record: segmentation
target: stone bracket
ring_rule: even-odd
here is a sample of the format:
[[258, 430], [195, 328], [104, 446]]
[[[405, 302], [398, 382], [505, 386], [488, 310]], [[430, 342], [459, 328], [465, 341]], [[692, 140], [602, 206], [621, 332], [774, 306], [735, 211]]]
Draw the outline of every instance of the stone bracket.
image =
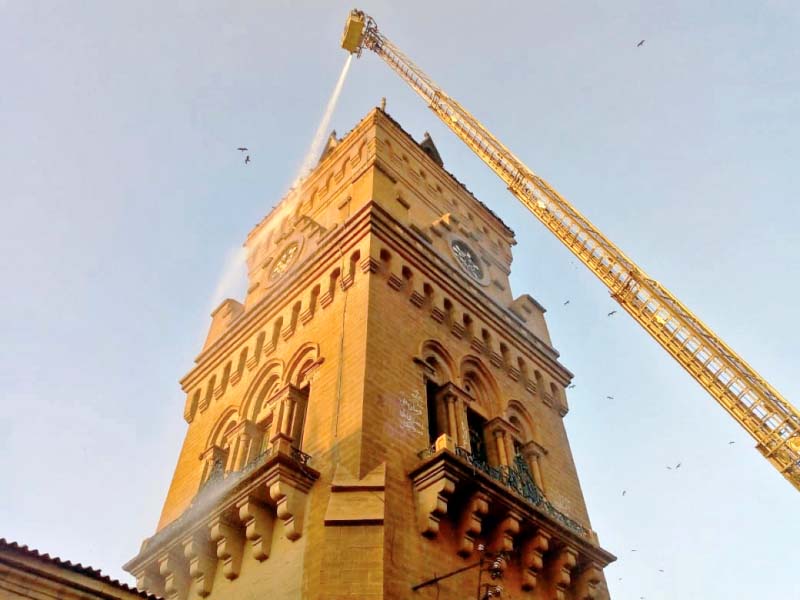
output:
[[520, 555], [522, 570], [522, 588], [527, 591], [534, 590], [538, 584], [538, 579], [544, 568], [544, 555], [550, 547], [550, 543], [551, 535], [545, 531], [540, 531], [523, 542]]
[[488, 512], [488, 496], [481, 492], [475, 492], [469, 500], [462, 514], [459, 529], [458, 527], [459, 535], [458, 539], [460, 544], [458, 554], [464, 557], [468, 557], [473, 553], [475, 546], [475, 542], [481, 531], [482, 520]]
[[301, 537], [302, 533], [309, 483], [294, 476], [288, 470], [278, 469], [269, 476], [266, 482], [270, 497], [275, 504], [276, 516], [283, 521], [285, 533], [288, 539], [295, 540]]
[[514, 538], [520, 533], [520, 525], [522, 521], [522, 515], [513, 510], [509, 510], [496, 526], [490, 535], [490, 541], [488, 547], [495, 552], [511, 552], [514, 548]]
[[554, 559], [551, 568], [551, 574], [555, 590], [556, 600], [567, 600], [567, 591], [571, 583], [571, 574], [577, 563], [577, 551], [569, 545], [565, 545], [559, 550]]
[[248, 498], [239, 502], [237, 506], [239, 516], [245, 528], [245, 537], [251, 544], [253, 558], [262, 561], [269, 557], [271, 545], [274, 519], [271, 511], [252, 498]]
[[184, 558], [179, 552], [171, 551], [159, 557], [158, 564], [160, 574], [164, 577], [164, 592], [167, 600], [186, 600], [189, 587], [188, 572]]
[[574, 587], [573, 596], [576, 600], [595, 600], [599, 592], [599, 585], [602, 579], [602, 572], [598, 565], [590, 563], [579, 574], [576, 579]]
[[240, 573], [242, 560], [243, 542], [243, 537], [238, 526], [231, 523], [221, 517], [216, 517], [211, 521], [209, 529], [211, 540], [216, 543], [216, 552], [217, 556], [223, 563], [223, 573], [226, 578], [230, 580], [236, 579]]
[[196, 594], [202, 598], [208, 596], [212, 590], [217, 564], [216, 547], [205, 534], [205, 532], [198, 532], [184, 541], [183, 546], [184, 555], [189, 564], [189, 575], [194, 582]]
[[439, 523], [442, 516], [446, 514], [449, 498], [455, 490], [458, 479], [451, 473], [438, 465], [433, 469], [422, 473], [414, 479], [414, 484], [417, 501], [417, 515], [418, 523], [421, 533], [427, 537], [436, 537], [439, 531]]

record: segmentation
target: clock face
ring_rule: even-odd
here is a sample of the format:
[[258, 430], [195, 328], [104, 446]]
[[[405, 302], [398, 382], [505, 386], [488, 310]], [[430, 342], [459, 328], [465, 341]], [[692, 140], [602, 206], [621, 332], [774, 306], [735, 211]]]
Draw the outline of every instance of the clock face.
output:
[[465, 272], [476, 281], [481, 282], [484, 277], [484, 272], [480, 265], [480, 260], [475, 252], [463, 241], [457, 239], [451, 241], [451, 249], [458, 263]]
[[299, 242], [293, 242], [283, 250], [275, 261], [270, 274], [270, 279], [277, 279], [286, 272], [294, 261], [299, 251]]

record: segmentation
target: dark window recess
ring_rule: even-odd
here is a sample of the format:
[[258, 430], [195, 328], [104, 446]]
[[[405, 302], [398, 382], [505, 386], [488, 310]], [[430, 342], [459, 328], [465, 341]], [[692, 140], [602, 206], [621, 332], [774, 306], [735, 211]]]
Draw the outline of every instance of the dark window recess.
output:
[[437, 415], [438, 412], [437, 407], [436, 396], [440, 388], [435, 382], [428, 380], [426, 383], [426, 390], [427, 412], [428, 423], [429, 443], [433, 445], [439, 434], [439, 429]]
[[523, 454], [522, 449], [522, 443], [514, 438], [513, 444], [514, 452], [515, 456], [520, 456], [520, 458]]
[[487, 455], [483, 432], [484, 432], [485, 421], [482, 417], [472, 410], [468, 410], [467, 420], [468, 424], [470, 443], [472, 456], [479, 461], [484, 463], [488, 463]]

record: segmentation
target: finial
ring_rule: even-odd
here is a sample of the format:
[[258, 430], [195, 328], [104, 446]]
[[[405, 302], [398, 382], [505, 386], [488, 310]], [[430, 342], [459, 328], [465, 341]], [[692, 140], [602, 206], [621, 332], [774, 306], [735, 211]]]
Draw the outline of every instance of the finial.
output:
[[386, 105], [386, 98], [384, 97], [381, 98], [380, 107], [381, 111], [384, 111], [385, 113]]

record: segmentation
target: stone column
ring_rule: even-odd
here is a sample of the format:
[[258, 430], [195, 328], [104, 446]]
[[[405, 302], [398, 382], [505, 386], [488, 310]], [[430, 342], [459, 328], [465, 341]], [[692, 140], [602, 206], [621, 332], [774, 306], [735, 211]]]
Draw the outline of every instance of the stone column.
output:
[[254, 422], [247, 420], [243, 420], [234, 428], [233, 433], [235, 437], [235, 441], [231, 463], [233, 470], [240, 470], [247, 464], [257, 456], [258, 450], [257, 446], [263, 433], [260, 429]]
[[544, 484], [541, 472], [540, 463], [540, 458], [546, 451], [534, 441], [530, 441], [522, 447], [523, 456], [529, 468], [534, 481], [543, 493], [545, 492]]
[[297, 446], [300, 441], [306, 397], [304, 392], [289, 383], [275, 394], [277, 406], [274, 429], [275, 433], [270, 440], [273, 446], [273, 452], [290, 453], [292, 446]]
[[453, 394], [448, 394], [444, 397], [446, 404], [448, 419], [448, 433], [455, 442], [458, 447], [459, 445], [459, 436], [455, 405], [457, 400]]
[[226, 450], [218, 446], [211, 446], [202, 453], [201, 458], [205, 462], [202, 477], [202, 482], [205, 482], [216, 474], [223, 475], [227, 467], [227, 460], [228, 454]]
[[456, 385], [452, 383], [446, 383], [437, 394], [436, 401], [442, 403], [446, 408], [446, 412], [448, 424], [447, 432], [451, 437], [456, 447], [465, 449], [468, 453], [471, 449], [470, 446], [468, 429], [467, 424], [467, 409], [468, 395]]
[[501, 427], [493, 430], [498, 458], [500, 465], [505, 466], [509, 466], [508, 456], [506, 446], [506, 433]]

